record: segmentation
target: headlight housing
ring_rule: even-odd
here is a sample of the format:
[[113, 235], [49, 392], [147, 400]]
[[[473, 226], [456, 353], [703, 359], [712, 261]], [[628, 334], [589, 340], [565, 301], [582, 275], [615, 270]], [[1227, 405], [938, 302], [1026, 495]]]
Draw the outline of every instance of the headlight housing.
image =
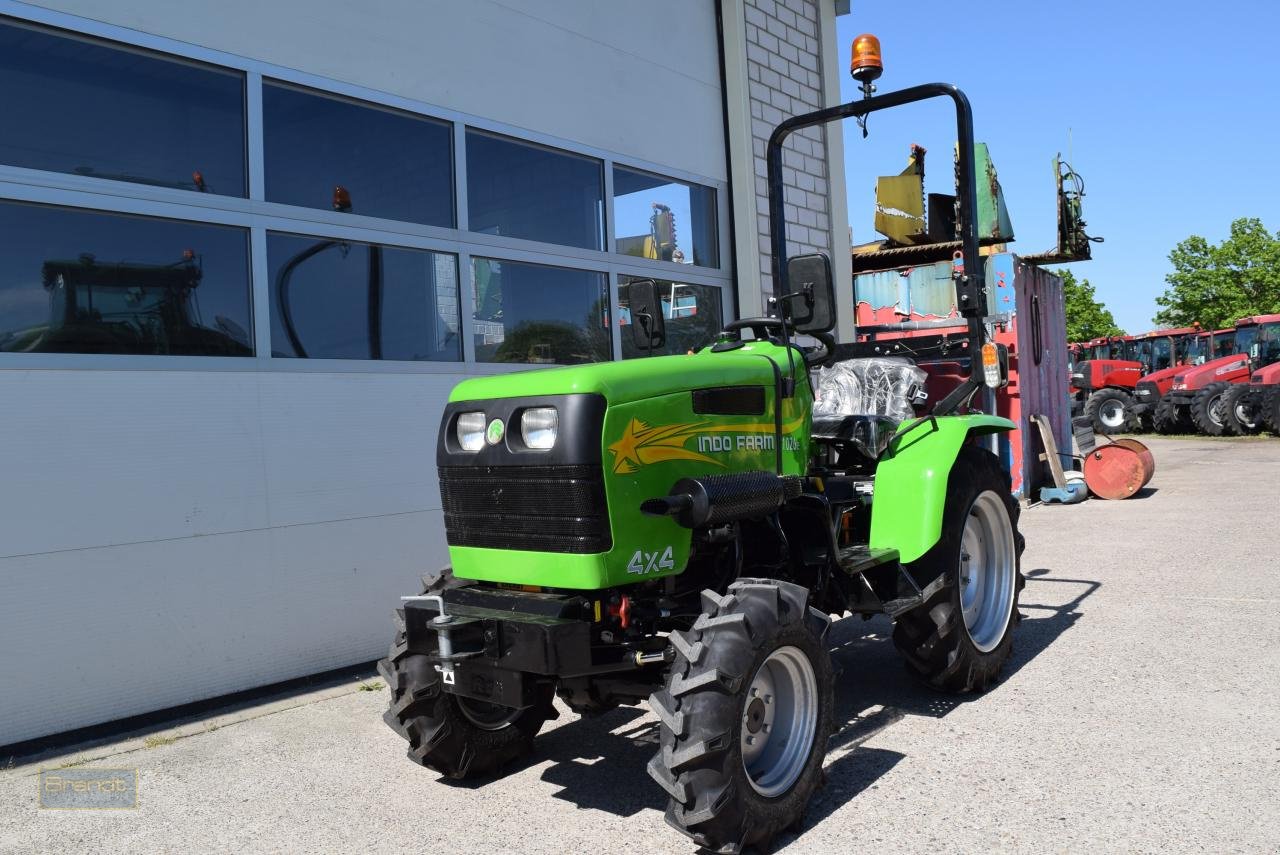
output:
[[459, 444], [463, 450], [471, 452], [479, 451], [485, 443], [486, 418], [484, 412], [464, 412], [457, 416], [455, 424], [456, 436]]
[[537, 407], [527, 409], [522, 412], [520, 422], [521, 436], [526, 447], [538, 450], [548, 450], [554, 446], [558, 433], [558, 410], [553, 407]]

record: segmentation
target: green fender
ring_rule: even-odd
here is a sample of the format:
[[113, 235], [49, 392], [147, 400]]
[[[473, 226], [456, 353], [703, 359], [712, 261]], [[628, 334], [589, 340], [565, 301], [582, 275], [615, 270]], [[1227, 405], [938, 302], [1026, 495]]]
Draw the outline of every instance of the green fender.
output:
[[941, 537], [948, 476], [961, 447], [969, 436], [1011, 431], [1016, 427], [1009, 419], [983, 414], [936, 417], [898, 431], [877, 466], [873, 499], [869, 547], [874, 548], [893, 548], [898, 550], [903, 563], [915, 561], [926, 553]]

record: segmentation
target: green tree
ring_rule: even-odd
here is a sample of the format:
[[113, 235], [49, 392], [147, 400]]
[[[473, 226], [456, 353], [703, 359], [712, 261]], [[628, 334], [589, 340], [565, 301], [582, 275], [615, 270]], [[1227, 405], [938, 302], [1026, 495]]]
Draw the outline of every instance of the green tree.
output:
[[1078, 280], [1068, 268], [1059, 272], [1063, 282], [1067, 338], [1069, 342], [1086, 341], [1097, 337], [1123, 335], [1124, 331], [1117, 325], [1111, 312], [1095, 296], [1095, 289], [1087, 279]]
[[1212, 329], [1232, 326], [1238, 319], [1252, 315], [1280, 312], [1280, 233], [1272, 235], [1257, 218], [1240, 218], [1231, 223], [1230, 236], [1215, 246], [1196, 234], [1178, 243], [1168, 257], [1174, 269], [1166, 278], [1169, 288], [1155, 300], [1161, 308], [1155, 317], [1155, 322], [1175, 326], [1186, 326], [1198, 321], [1204, 327]]

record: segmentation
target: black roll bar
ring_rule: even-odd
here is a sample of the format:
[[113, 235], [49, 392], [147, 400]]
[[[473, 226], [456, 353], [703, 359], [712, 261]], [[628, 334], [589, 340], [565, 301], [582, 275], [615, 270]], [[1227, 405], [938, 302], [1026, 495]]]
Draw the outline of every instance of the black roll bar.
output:
[[938, 97], [948, 97], [955, 103], [959, 152], [958, 185], [962, 270], [955, 272], [957, 304], [961, 314], [967, 321], [970, 345], [970, 372], [964, 383], [936, 405], [931, 413], [941, 415], [953, 411], [981, 386], [981, 347], [987, 341], [983, 319], [987, 311], [986, 289], [983, 262], [978, 250], [976, 178], [974, 172], [974, 142], [972, 112], [968, 99], [960, 89], [952, 84], [930, 83], [867, 98], [789, 118], [774, 128], [768, 142], [767, 163], [772, 260], [771, 273], [775, 298], [788, 294], [786, 234], [782, 164], [783, 143], [794, 132], [800, 129], [868, 115], [873, 112]]

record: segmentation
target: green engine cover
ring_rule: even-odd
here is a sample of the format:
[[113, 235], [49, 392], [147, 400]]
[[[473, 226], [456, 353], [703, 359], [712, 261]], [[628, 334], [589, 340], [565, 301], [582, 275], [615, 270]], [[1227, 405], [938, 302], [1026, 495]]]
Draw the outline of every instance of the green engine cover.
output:
[[[450, 545], [452, 568], [456, 577], [494, 582], [585, 590], [605, 588], [683, 572], [689, 557], [692, 533], [669, 518], [644, 515], [638, 509], [644, 500], [665, 495], [679, 478], [753, 471], [775, 471], [777, 455], [774, 409], [777, 376], [788, 373], [786, 349], [768, 342], [754, 340], [732, 350], [630, 360], [516, 373], [463, 381], [452, 392], [450, 402], [578, 393], [602, 394], [607, 403], [601, 445], [604, 485], [612, 536], [612, 549], [591, 555]], [[809, 456], [812, 398], [800, 353], [795, 353], [797, 393], [783, 403], [782, 458], [784, 474], [804, 474]], [[764, 402], [762, 406], [735, 406], [733, 390], [744, 393], [745, 400]]]

